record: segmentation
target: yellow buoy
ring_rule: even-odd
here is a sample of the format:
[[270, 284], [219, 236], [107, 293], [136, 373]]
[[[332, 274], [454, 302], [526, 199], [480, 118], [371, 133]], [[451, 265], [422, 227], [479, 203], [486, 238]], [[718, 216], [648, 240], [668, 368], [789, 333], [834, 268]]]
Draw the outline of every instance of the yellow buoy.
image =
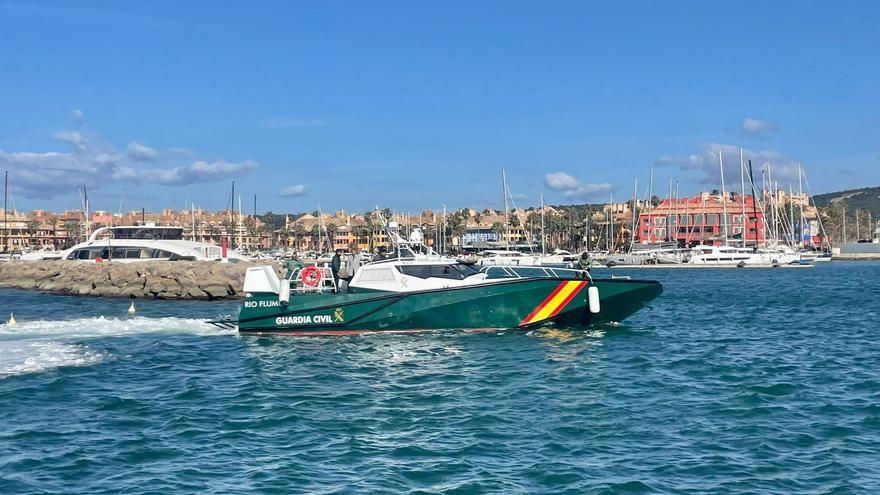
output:
[[129, 308], [128, 307], [128, 312], [130, 315], [134, 315], [136, 312], [136, 311], [133, 300], [132, 302]]
[[16, 321], [13, 313], [10, 313], [10, 317], [7, 323], [10, 326], [14, 326], [16, 325]]

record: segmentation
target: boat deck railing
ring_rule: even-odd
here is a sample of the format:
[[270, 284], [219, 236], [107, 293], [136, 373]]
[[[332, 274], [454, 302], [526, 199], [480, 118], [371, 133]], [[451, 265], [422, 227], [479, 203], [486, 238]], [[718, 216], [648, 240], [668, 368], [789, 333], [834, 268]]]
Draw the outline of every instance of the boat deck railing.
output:
[[302, 276], [302, 272], [306, 267], [294, 270], [286, 280], [290, 285], [291, 293], [318, 293], [326, 291], [336, 291], [337, 287], [330, 267], [324, 266], [317, 266], [321, 276], [319, 283], [315, 286], [310, 286], [304, 283]]
[[583, 270], [568, 268], [560, 268], [533, 266], [529, 267], [521, 266], [498, 265], [483, 267], [480, 271], [486, 274], [488, 278], [566, 278], [591, 279], [589, 273]]

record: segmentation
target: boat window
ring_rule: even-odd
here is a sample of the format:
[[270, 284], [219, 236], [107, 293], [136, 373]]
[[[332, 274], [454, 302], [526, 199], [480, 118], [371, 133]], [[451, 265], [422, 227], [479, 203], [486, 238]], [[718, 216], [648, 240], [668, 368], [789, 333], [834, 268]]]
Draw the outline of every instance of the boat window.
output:
[[432, 276], [431, 270], [431, 266], [425, 265], [399, 265], [395, 268], [400, 272], [405, 275], [411, 276], [419, 278], [425, 279]]
[[139, 257], [140, 251], [139, 249], [127, 249], [125, 254], [125, 258], [128, 259], [136, 259]]
[[358, 273], [361, 273], [359, 281], [362, 282], [381, 282], [394, 281], [395, 279], [393, 272], [390, 268], [382, 268], [380, 269], [363, 269]]
[[111, 254], [112, 254], [112, 258], [125, 258], [127, 249], [122, 248], [113, 248]]
[[408, 265], [396, 266], [397, 270], [403, 274], [423, 279], [431, 277], [458, 280], [462, 280], [472, 275], [478, 274], [479, 271], [469, 266], [462, 264], [451, 264], [447, 265]]
[[431, 267], [431, 277], [458, 280], [462, 280], [468, 276], [459, 270], [453, 265], [435, 265]]
[[88, 249], [80, 249], [75, 252], [76, 256], [76, 259], [84, 260], [88, 260], [89, 258], [90, 250]]
[[155, 258], [167, 258], [171, 257], [171, 253], [167, 251], [158, 249], [154, 251], [153, 256]]
[[141, 259], [145, 259], [152, 258], [153, 256], [153, 249], [147, 248], [141, 248], [139, 252], [139, 258]]
[[474, 266], [459, 263], [459, 264], [452, 265], [466, 277], [472, 276], [480, 273], [480, 271], [473, 267]]

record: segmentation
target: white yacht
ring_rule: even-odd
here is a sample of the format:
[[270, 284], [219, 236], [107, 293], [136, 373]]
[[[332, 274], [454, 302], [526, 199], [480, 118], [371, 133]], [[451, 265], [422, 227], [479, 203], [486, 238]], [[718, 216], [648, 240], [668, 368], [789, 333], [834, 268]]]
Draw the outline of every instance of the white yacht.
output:
[[572, 267], [577, 261], [577, 256], [567, 251], [561, 250], [557, 250], [551, 255], [529, 254], [511, 250], [487, 250], [480, 253], [477, 264], [481, 266], [542, 266], [565, 267]]
[[756, 250], [750, 248], [727, 246], [698, 245], [693, 248], [688, 263], [696, 265], [736, 266], [757, 265], [772, 266], [800, 262], [800, 257], [796, 252], [782, 248], [764, 248]]
[[[76, 245], [62, 253], [62, 259], [69, 260], [99, 262], [97, 261], [130, 262], [181, 260], [202, 261], [211, 261], [220, 260], [222, 256], [222, 246], [209, 243], [183, 240], [183, 227], [165, 226], [157, 226], [151, 222], [144, 225], [108, 227], [99, 228], [84, 242]], [[241, 261], [247, 259], [234, 250], [228, 250], [227, 257], [231, 260]]]
[[58, 260], [62, 258], [63, 252], [62, 250], [56, 250], [53, 245], [49, 245], [31, 249], [22, 253], [18, 259], [21, 261], [41, 261]]

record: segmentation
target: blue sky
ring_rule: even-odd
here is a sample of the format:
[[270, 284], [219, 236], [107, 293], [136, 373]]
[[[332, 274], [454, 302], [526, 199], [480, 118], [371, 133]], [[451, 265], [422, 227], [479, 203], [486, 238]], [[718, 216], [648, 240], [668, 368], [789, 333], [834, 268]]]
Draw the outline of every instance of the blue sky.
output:
[[264, 2], [230, 5], [219, 2], [53, 2], [0, 0], [0, 170], [9, 170], [16, 208], [76, 208], [78, 185], [88, 185], [94, 209], [117, 210], [125, 187], [128, 209], [182, 206], [188, 201], [212, 210], [227, 205], [233, 178], [249, 211], [256, 193], [259, 211], [335, 210], [364, 211], [378, 205], [400, 211], [469, 206], [483, 208], [501, 205], [500, 169], [506, 168], [518, 206], [535, 205], [543, 192], [548, 203], [569, 203], [630, 197], [636, 176], [642, 189], [654, 164], [656, 192], [663, 196], [670, 176], [679, 182], [682, 193], [718, 187], [717, 149], [723, 150], [730, 175], [738, 181], [737, 147], [742, 146], [757, 168], [767, 165], [785, 188], [802, 162], [815, 193], [880, 183], [880, 4], [873, 2], [433, 2]]

